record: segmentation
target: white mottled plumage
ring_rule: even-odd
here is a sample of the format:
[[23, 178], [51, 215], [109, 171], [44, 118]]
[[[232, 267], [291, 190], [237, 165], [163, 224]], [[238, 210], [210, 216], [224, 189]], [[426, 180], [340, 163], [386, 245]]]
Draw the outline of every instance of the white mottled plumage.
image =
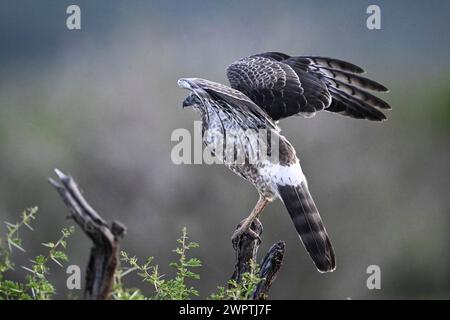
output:
[[293, 164], [285, 166], [278, 163], [273, 163], [268, 161], [262, 166], [260, 170], [260, 174], [266, 177], [270, 181], [272, 182], [274, 186], [279, 185], [299, 185], [303, 182], [306, 182], [306, 178], [301, 168], [298, 157]]

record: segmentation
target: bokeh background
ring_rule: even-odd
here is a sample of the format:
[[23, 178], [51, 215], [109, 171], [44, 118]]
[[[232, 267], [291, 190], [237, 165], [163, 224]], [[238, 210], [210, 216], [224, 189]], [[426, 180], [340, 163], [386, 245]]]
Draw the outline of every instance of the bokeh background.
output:
[[[220, 165], [174, 165], [170, 160], [172, 130], [185, 127], [192, 132], [197, 115], [190, 110], [182, 110], [180, 103], [187, 93], [177, 87], [176, 80], [184, 76], [198, 76], [227, 84], [224, 68], [239, 57], [265, 51], [279, 51], [295, 55], [324, 55], [348, 60], [368, 70], [367, 75], [389, 87], [391, 93], [382, 95], [394, 108], [388, 112], [389, 121], [380, 124], [350, 119], [323, 112], [312, 119], [293, 118], [282, 121], [281, 126], [298, 151], [313, 194], [330, 233], [337, 255], [337, 270], [331, 274], [319, 275], [304, 250], [281, 202], [274, 203], [264, 213], [263, 252], [279, 238], [288, 242], [285, 262], [270, 296], [275, 299], [357, 299], [450, 298], [449, 202], [450, 122], [450, 2], [446, 1], [150, 1], [31, 1], [1, 0], [0, 8], [0, 220], [15, 221], [23, 208], [36, 205], [40, 208], [35, 231], [22, 233], [27, 253], [14, 252], [17, 265], [29, 265], [28, 258], [45, 250], [39, 243], [58, 239], [60, 227], [75, 224], [65, 219], [67, 210], [46, 180], [55, 166], [74, 175], [92, 204], [108, 220], [118, 219], [129, 228], [122, 248], [143, 259], [151, 254], [166, 274], [172, 274], [167, 264], [175, 257], [171, 251], [183, 225], [200, 245], [195, 253], [202, 261], [201, 280], [196, 285], [204, 297], [226, 282], [232, 272], [234, 259], [230, 238], [236, 224], [248, 214], [257, 199], [255, 189]], [[78, 228], [69, 245], [70, 263], [85, 266], [91, 244]], [[79, 4], [82, 11], [82, 31], [68, 31], [65, 25], [67, 5]], [[366, 7], [373, 3], [381, 6], [382, 29], [374, 32], [366, 28]], [[373, 263], [381, 268], [381, 290], [368, 290], [366, 268]], [[54, 265], [51, 277], [57, 281], [58, 298], [66, 298], [65, 271]], [[130, 286], [146, 287], [130, 276], [125, 282]], [[12, 278], [22, 279], [26, 273], [18, 267]]]

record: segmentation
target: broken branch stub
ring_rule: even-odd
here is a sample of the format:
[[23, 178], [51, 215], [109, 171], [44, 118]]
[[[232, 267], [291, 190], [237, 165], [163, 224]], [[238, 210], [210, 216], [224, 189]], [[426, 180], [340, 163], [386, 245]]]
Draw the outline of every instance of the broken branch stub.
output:
[[49, 182], [58, 192], [71, 213], [71, 216], [93, 243], [88, 264], [86, 270], [85, 299], [100, 300], [109, 299], [114, 283], [114, 276], [118, 263], [119, 255], [119, 242], [126, 232], [125, 226], [120, 223], [115, 221], [109, 226], [105, 220], [97, 213], [85, 199], [74, 179], [69, 175], [65, 174], [56, 168], [55, 172], [58, 177], [59, 181], [49, 178]]

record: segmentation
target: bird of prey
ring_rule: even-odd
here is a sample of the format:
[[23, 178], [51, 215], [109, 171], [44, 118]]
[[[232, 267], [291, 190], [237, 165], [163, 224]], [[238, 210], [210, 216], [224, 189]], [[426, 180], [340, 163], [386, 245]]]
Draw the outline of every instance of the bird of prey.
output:
[[[364, 71], [356, 65], [341, 60], [321, 57], [302, 56], [292, 57], [282, 53], [270, 52], [253, 55], [239, 60], [228, 66], [227, 73], [231, 87], [222, 84], [199, 78], [183, 78], [178, 80], [179, 86], [191, 91], [183, 103], [183, 107], [191, 107], [200, 112], [202, 121], [203, 142], [213, 154], [218, 155], [229, 144], [233, 145], [233, 157], [242, 152], [244, 161], [224, 161], [225, 165], [235, 173], [253, 184], [259, 193], [259, 200], [248, 217], [241, 222], [240, 226], [233, 235], [234, 239], [244, 232], [251, 232], [249, 228], [253, 220], [257, 218], [268, 204], [278, 198], [284, 203], [303, 244], [320, 272], [329, 272], [335, 269], [335, 255], [331, 242], [317, 208], [309, 191], [308, 184], [293, 146], [281, 133], [276, 121], [294, 115], [312, 116], [316, 111], [325, 110], [356, 118], [380, 121], [386, 118], [379, 109], [390, 109], [388, 104], [365, 90], [388, 91], [381, 84], [358, 75]], [[269, 145], [270, 150], [278, 150], [278, 158], [257, 157], [249, 162], [250, 157], [261, 145], [261, 137], [255, 137], [254, 131], [264, 130], [277, 141], [276, 145]]]

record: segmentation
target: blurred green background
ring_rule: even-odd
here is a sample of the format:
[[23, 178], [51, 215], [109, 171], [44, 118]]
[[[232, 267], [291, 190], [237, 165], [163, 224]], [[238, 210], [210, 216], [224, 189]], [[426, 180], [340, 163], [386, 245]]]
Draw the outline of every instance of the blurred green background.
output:
[[[391, 88], [390, 94], [381, 95], [394, 107], [383, 124], [354, 120], [322, 112], [312, 119], [292, 118], [280, 122], [284, 133], [297, 149], [312, 192], [331, 237], [337, 254], [337, 271], [323, 275], [317, 272], [298, 239], [288, 215], [281, 202], [274, 203], [263, 214], [263, 251], [280, 238], [288, 242], [285, 262], [270, 296], [275, 299], [351, 299], [450, 298], [449, 202], [450, 122], [450, 1], [160, 1], [23, 1], [1, 0], [0, 7], [0, 220], [15, 221], [23, 208], [38, 205], [40, 210], [34, 233], [23, 233], [28, 254], [15, 252], [18, 266], [30, 264], [27, 259], [43, 251], [39, 243], [57, 239], [60, 228], [74, 223], [65, 219], [67, 211], [56, 193], [45, 181], [55, 166], [73, 174], [82, 186], [90, 202], [108, 220], [118, 219], [129, 227], [123, 249], [142, 258], [153, 255], [157, 263], [165, 267], [174, 256], [171, 251], [182, 226], [187, 226], [192, 238], [202, 246], [196, 251], [204, 266], [198, 286], [203, 297], [228, 280], [233, 268], [234, 258], [230, 238], [236, 224], [249, 213], [257, 199], [256, 190], [220, 165], [172, 165], [170, 135], [176, 127], [192, 130], [197, 114], [180, 106], [186, 92], [176, 87], [178, 77], [202, 77], [226, 84], [225, 67], [240, 57], [264, 51], [279, 51], [294, 55], [324, 55], [351, 61], [368, 71], [367, 75]], [[90, 241], [78, 230], [69, 243], [70, 263], [86, 266]], [[82, 12], [82, 31], [68, 31], [65, 25], [67, 5], [79, 4]], [[374, 2], [381, 7], [382, 30], [372, 31], [366, 28], [366, 7]], [[381, 268], [381, 290], [368, 290], [366, 268], [373, 263]], [[58, 281], [58, 298], [67, 297], [64, 270], [54, 265], [52, 277]], [[25, 272], [18, 267], [13, 278], [22, 279]], [[130, 277], [127, 284], [142, 286], [137, 279]]]

